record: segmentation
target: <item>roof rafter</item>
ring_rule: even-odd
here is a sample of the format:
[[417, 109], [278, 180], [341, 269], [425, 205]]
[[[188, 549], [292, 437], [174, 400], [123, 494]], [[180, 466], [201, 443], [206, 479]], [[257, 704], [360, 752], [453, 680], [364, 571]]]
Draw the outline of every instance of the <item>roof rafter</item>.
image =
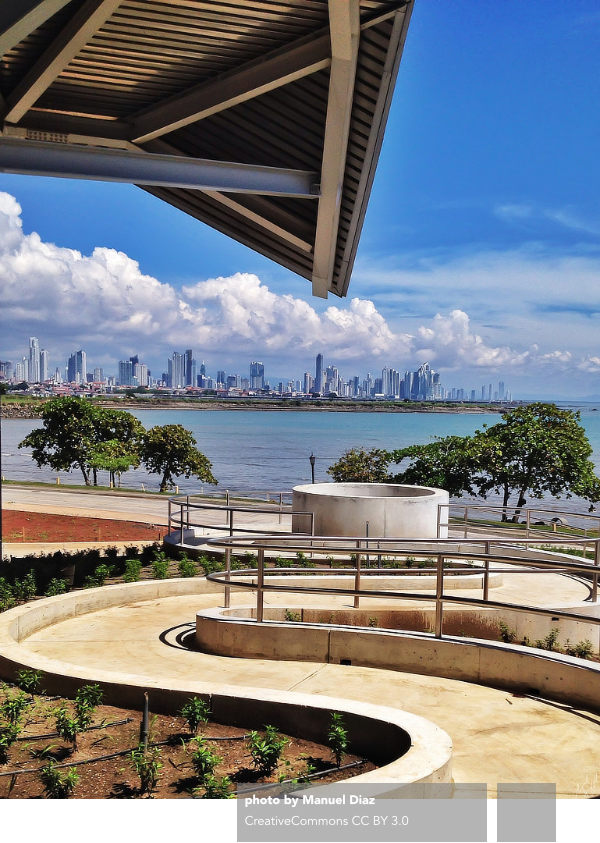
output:
[[313, 295], [326, 298], [332, 282], [336, 244], [345, 168], [359, 44], [359, 0], [329, 0], [332, 60], [331, 65], [321, 175], [321, 182], [314, 250], [312, 285]]
[[25, 38], [67, 4], [71, 0], [11, 0], [0, 5], [0, 58], [17, 44]]
[[[259, 59], [254, 59], [235, 69], [202, 83], [138, 113], [131, 117], [132, 128], [131, 141], [142, 143], [169, 133], [319, 71], [331, 66], [330, 33], [327, 28], [278, 49]], [[398, 8], [405, 5], [406, 0], [398, 0], [387, 9], [365, 19], [361, 24], [361, 29], [368, 29], [395, 14]]]
[[88, 0], [72, 18], [16, 87], [7, 97], [5, 120], [10, 123], [17, 123], [46, 90], [61, 72], [80, 51], [120, 4], [121, 0]]

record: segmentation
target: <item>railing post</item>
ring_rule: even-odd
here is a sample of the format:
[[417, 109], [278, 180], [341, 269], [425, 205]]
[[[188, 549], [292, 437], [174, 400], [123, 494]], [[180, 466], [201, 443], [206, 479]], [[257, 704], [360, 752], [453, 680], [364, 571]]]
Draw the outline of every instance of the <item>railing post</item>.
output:
[[[366, 521], [366, 528], [365, 532], [366, 538], [366, 548], [368, 552], [369, 546], [369, 521]], [[369, 568], [370, 566], [370, 557], [368, 553], [367, 554], [365, 558], [366, 567]]]
[[263, 590], [264, 584], [264, 549], [259, 547], [258, 554], [257, 598], [256, 609], [256, 619], [258, 623], [263, 623], [263, 614], [264, 594]]
[[170, 498], [169, 497], [168, 504], [168, 531], [169, 535], [171, 533], [172, 519], [172, 503]]
[[600, 539], [597, 539], [595, 543], [594, 550], [594, 565], [595, 569], [592, 580], [592, 601], [597, 603], [598, 595], [598, 571], [600, 564]]
[[466, 539], [468, 535], [468, 506], [465, 506], [464, 521], [464, 539]]
[[184, 525], [183, 506], [183, 502], [179, 502], [180, 510], [180, 544], [183, 544], [184, 540]]
[[485, 550], [486, 558], [484, 564], [485, 565], [483, 577], [483, 600], [488, 602], [489, 596], [489, 586], [490, 546], [490, 542], [486, 540], [485, 545]]
[[526, 512], [526, 538], [530, 538], [530, 521], [531, 511], [528, 509]]
[[437, 504], [437, 532], [436, 537], [437, 539], [441, 538], [441, 504]]
[[443, 621], [443, 578], [444, 574], [443, 567], [443, 562], [444, 558], [443, 554], [438, 554], [437, 556], [436, 593], [435, 626], [435, 637], [442, 639]]
[[233, 535], [233, 509], [229, 507], [229, 536], [232, 537]]
[[[355, 591], [359, 591], [361, 584], [361, 557], [359, 552], [357, 552], [356, 557], [355, 587]], [[359, 608], [360, 604], [360, 598], [358, 594], [355, 594], [353, 604], [355, 609]], [[361, 550], [360, 549], [360, 540], [356, 541], [357, 551]]]
[[[225, 553], [225, 560], [226, 582], [229, 583], [231, 578], [231, 548], [227, 546]], [[230, 608], [230, 592], [231, 590], [229, 585], [226, 585], [224, 591], [224, 608]]]
[[186, 497], [186, 521], [187, 529], [191, 528], [190, 527], [190, 498], [189, 493]]
[[278, 523], [281, 524], [282, 522], [282, 515], [283, 497], [283, 493], [279, 492], [279, 514]]

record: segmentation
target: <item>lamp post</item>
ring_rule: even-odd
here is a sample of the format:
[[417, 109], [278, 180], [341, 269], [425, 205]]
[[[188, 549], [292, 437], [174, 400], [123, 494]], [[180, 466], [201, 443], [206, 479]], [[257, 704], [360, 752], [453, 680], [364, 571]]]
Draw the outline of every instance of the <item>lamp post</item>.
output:
[[313, 485], [315, 482], [315, 462], [316, 458], [312, 452], [309, 458], [309, 459], [311, 467], [312, 483]]

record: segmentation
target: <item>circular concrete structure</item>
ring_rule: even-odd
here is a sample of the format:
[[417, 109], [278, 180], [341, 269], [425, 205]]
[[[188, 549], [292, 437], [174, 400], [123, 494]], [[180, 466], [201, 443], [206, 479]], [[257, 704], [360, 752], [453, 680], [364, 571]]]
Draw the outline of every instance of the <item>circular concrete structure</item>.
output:
[[[321, 536], [364, 536], [368, 533], [369, 537], [426, 538], [446, 538], [448, 534], [447, 526], [449, 493], [441, 489], [397, 484], [369, 483], [322, 483], [297, 486], [293, 488], [293, 510], [299, 512], [314, 512], [314, 534]], [[292, 532], [306, 532], [306, 518], [299, 517], [292, 522]], [[443, 505], [439, 511], [440, 529], [438, 535], [438, 507]]]

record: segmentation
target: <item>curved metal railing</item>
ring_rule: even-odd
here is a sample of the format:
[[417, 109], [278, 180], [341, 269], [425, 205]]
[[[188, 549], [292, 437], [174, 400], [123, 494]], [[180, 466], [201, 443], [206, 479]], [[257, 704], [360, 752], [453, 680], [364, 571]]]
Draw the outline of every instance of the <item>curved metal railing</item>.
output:
[[[414, 554], [435, 561], [430, 570], [435, 573], [435, 637], [443, 637], [444, 605], [453, 604], [507, 610], [600, 625], [600, 618], [558, 609], [493, 600], [489, 598], [489, 575], [498, 572], [507, 573], [507, 565], [513, 573], [553, 573], [581, 577], [590, 581], [590, 600], [597, 603], [600, 566], [600, 539], [551, 537], [552, 546], [563, 545], [568, 549], [592, 544], [594, 548], [594, 561], [572, 561], [561, 554], [561, 559], [540, 553], [530, 554], [529, 549], [542, 550], [543, 539], [525, 539], [512, 543], [491, 539], [414, 539], [382, 538], [368, 540], [362, 537], [263, 536], [244, 536], [211, 538], [208, 544], [225, 551], [225, 571], [210, 573], [207, 578], [225, 587], [225, 607], [230, 606], [230, 588], [247, 589], [256, 592], [256, 622], [264, 621], [264, 595], [269, 592], [284, 593], [324, 594], [353, 597], [354, 608], [359, 608], [361, 597], [426, 601], [432, 599], [419, 592], [361, 588], [361, 577], [364, 573], [363, 560], [369, 557], [401, 559]], [[447, 568], [447, 562], [480, 562], [483, 595], [481, 599], [447, 594], [444, 589], [446, 577], [464, 573], [464, 568]], [[307, 569], [303, 567], [287, 568], [269, 567], [269, 558], [280, 553], [310, 553], [313, 559], [324, 556], [340, 558], [346, 567], [333, 570], [331, 565]], [[301, 572], [325, 578], [349, 573], [354, 576], [353, 587], [349, 588], [314, 585], [268, 583], [269, 577]], [[240, 550], [256, 553], [257, 567], [232, 571], [231, 556]], [[390, 574], [390, 568], [369, 566], [368, 575]], [[415, 571], [407, 568], [395, 570], [395, 576], [413, 575]], [[503, 566], [493, 568], [492, 563]]]

